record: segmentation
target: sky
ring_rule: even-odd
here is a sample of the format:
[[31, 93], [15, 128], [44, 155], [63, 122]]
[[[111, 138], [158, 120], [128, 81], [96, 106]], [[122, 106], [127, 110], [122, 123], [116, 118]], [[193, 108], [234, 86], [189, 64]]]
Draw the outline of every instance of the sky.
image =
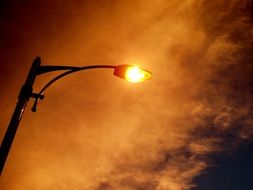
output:
[[[253, 111], [253, 2], [249, 0], [218, 0], [208, 1], [186, 0], [156, 0], [103, 0], [91, 1], [43, 0], [39, 1], [25, 0], [1, 0], [0, 7], [0, 138], [3, 138], [16, 103], [20, 88], [24, 82], [32, 62], [36, 56], [41, 56], [42, 65], [59, 65], [82, 66], [97, 64], [117, 65], [122, 64], [137, 64], [153, 73], [152, 80], [136, 84], [130, 83], [112, 75], [113, 70], [105, 69], [89, 70], [73, 74], [58, 81], [46, 91], [45, 99], [39, 102], [37, 113], [30, 112], [34, 100], [30, 99], [21, 122], [0, 180], [0, 190], [11, 190], [35, 189], [44, 190], [58, 189], [107, 190], [226, 190], [253, 189]], [[55, 72], [37, 76], [34, 87], [34, 92], [38, 92], [48, 81], [61, 72]]]

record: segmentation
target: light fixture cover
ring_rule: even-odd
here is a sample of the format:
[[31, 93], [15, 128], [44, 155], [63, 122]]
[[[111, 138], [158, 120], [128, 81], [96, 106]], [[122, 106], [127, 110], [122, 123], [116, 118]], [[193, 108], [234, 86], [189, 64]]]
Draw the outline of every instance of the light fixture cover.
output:
[[125, 65], [120, 65], [116, 66], [113, 74], [119, 77], [129, 81], [130, 82], [136, 83], [138, 82], [142, 82], [151, 78], [152, 76], [152, 74], [148, 71], [142, 69], [137, 66], [130, 65], [124, 64]]

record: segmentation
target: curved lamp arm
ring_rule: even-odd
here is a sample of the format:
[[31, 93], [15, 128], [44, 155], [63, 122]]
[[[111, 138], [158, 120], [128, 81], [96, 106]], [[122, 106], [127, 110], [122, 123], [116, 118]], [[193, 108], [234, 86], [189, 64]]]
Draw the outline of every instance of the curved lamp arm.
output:
[[108, 65], [93, 65], [89, 66], [80, 67], [64, 66], [40, 66], [39, 70], [37, 75], [42, 74], [48, 72], [56, 71], [61, 70], [69, 70], [55, 77], [51, 80], [42, 88], [38, 94], [34, 94], [35, 96], [34, 95], [35, 100], [33, 105], [31, 109], [34, 112], [38, 111], [37, 110], [37, 104], [39, 100], [44, 98], [44, 94], [48, 87], [61, 78], [65, 76], [73, 73], [76, 72], [89, 69], [103, 68], [107, 68], [114, 69], [118, 66]]
[[38, 71], [37, 69], [36, 75], [38, 75], [49, 72], [61, 70], [69, 70], [57, 76], [51, 80], [42, 88], [38, 94], [36, 93], [31, 93], [31, 97], [35, 98], [35, 100], [31, 110], [34, 112], [36, 112], [37, 105], [39, 100], [44, 98], [44, 93], [48, 87], [61, 78], [65, 76], [73, 73], [76, 72], [89, 69], [103, 68], [107, 68], [114, 69], [114, 73], [113, 74], [119, 77], [127, 80], [131, 82], [141, 82], [145, 80], [150, 79], [152, 75], [150, 72], [139, 68], [140, 67], [125, 64], [116, 66], [110, 65], [95, 65], [79, 67], [69, 66], [39, 66]]

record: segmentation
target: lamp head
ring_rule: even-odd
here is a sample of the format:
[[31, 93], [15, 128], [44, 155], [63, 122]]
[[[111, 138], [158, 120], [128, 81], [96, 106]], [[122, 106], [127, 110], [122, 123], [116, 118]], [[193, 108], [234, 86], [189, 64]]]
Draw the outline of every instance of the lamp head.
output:
[[123, 64], [125, 65], [119, 65], [115, 67], [114, 72], [113, 74], [130, 82], [136, 83], [145, 81], [146, 80], [151, 79], [152, 75], [150, 72], [142, 69], [137, 66], [129, 65]]

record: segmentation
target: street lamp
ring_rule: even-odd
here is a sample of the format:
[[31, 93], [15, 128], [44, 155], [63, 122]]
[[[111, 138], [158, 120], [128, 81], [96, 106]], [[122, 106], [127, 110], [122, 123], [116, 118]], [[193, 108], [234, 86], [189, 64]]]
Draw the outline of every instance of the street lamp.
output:
[[[138, 66], [126, 65], [120, 65], [116, 66], [110, 65], [94, 65], [81, 67], [67, 66], [41, 66], [41, 61], [40, 57], [36, 57], [32, 65], [25, 82], [20, 91], [15, 109], [4, 137], [0, 149], [0, 176], [4, 166], [9, 152], [17, 130], [20, 121], [24, 112], [26, 105], [30, 98], [34, 98], [35, 100], [31, 110], [35, 113], [37, 105], [39, 99], [43, 99], [45, 90], [56, 81], [65, 76], [76, 72], [89, 69], [102, 68], [107, 68], [114, 69], [113, 74], [119, 77], [127, 80], [131, 82], [141, 82], [151, 78], [152, 74], [149, 72], [139, 68]], [[39, 93], [33, 93], [33, 85], [35, 81], [37, 75], [43, 74], [49, 72], [56, 71], [60, 71], [59, 70], [66, 71], [51, 80], [43, 87]]]

